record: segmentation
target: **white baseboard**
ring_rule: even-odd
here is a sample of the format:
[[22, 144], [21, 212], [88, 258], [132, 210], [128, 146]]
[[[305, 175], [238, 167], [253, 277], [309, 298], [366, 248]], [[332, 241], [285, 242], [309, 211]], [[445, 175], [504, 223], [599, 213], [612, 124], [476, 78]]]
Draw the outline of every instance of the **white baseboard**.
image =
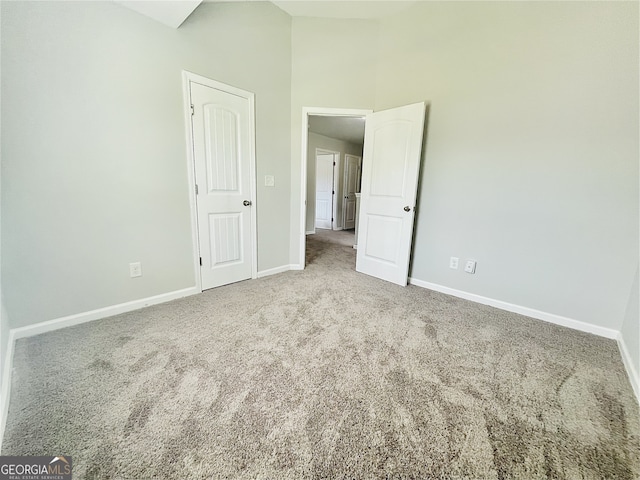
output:
[[282, 266], [260, 271], [257, 274], [257, 278], [262, 278], [264, 277], [273, 275], [291, 270], [291, 265], [282, 265]]
[[306, 230], [305, 235], [315, 234], [316, 233], [315, 228], [314, 230], [307, 231]]
[[637, 399], [640, 404], [640, 379], [639, 372], [635, 369], [633, 361], [621, 334], [618, 334], [617, 341], [621, 355], [628, 377]]
[[27, 337], [91, 321], [124, 313], [188, 296], [201, 293], [196, 287], [188, 288], [155, 296], [98, 309], [55, 319], [23, 327], [12, 329], [11, 332], [15, 339]]
[[13, 360], [13, 354], [15, 339], [12, 331], [10, 329], [8, 338], [8, 342], [2, 375], [2, 381], [0, 393], [0, 453], [2, 450], [2, 445], [8, 413], [11, 387], [11, 376]]
[[2, 439], [4, 434], [8, 412], [11, 387], [11, 375], [12, 371], [15, 341], [18, 339], [32, 336], [80, 324], [162, 303], [176, 299], [200, 293], [199, 289], [194, 287], [158, 295], [90, 311], [54, 319], [23, 327], [10, 329], [0, 393], [0, 402], [1, 406], [0, 415], [0, 452], [2, 447]]
[[436, 291], [482, 304], [519, 314], [558, 325], [593, 334], [611, 339], [617, 339], [619, 331], [599, 326], [577, 320], [545, 312], [474, 294], [427, 282], [409, 277], [409, 283], [417, 286]]
[[304, 270], [305, 266], [300, 264], [290, 264], [289, 267], [290, 270], [295, 271], [299, 271]]

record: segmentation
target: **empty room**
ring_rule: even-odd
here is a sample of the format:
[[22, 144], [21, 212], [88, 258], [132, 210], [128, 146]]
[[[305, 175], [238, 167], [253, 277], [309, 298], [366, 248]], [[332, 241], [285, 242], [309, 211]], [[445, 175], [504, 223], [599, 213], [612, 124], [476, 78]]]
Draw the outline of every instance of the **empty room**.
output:
[[[79, 478], [235, 478], [634, 479], [640, 477], [640, 236], [639, 5], [637, 1], [337, 1], [0, 1], [0, 188], [1, 346], [0, 470], [17, 472], [36, 457]], [[363, 143], [346, 138], [347, 123], [358, 123]], [[344, 126], [319, 128], [324, 120]]]

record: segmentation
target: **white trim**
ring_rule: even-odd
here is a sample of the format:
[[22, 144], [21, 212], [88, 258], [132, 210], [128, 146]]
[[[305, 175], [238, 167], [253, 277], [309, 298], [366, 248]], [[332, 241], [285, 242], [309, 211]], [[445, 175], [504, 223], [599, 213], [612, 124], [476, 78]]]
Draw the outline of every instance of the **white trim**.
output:
[[501, 309], [558, 325], [612, 339], [617, 339], [619, 332], [616, 330], [591, 324], [581, 321], [545, 312], [474, 294], [454, 289], [413, 278], [409, 278], [409, 283], [413, 285], [447, 294], [482, 304], [492, 306]]
[[635, 368], [629, 351], [620, 332], [619, 332], [617, 336], [617, 341], [618, 345], [625, 368], [631, 385], [638, 401], [640, 404], [640, 379], [639, 372], [637, 372]]
[[9, 333], [9, 341], [5, 361], [0, 394], [1, 407], [0, 432], [0, 451], [2, 444], [9, 405], [14, 347], [16, 340], [100, 319], [140, 309], [146, 307], [201, 293], [201, 290], [196, 287], [191, 287], [179, 290], [111, 306], [93, 310], [38, 323], [33, 325], [11, 329]]
[[289, 266], [291, 271], [301, 271], [305, 269], [304, 264], [292, 264]]
[[146, 307], [201, 293], [196, 287], [190, 287], [188, 288], [154, 296], [128, 302], [54, 319], [23, 327], [12, 329], [11, 331], [15, 339], [24, 338], [92, 321], [140, 309]]
[[316, 233], [315, 229], [313, 230], [307, 231], [306, 230], [305, 235], [309, 235], [314, 234]]
[[193, 142], [190, 83], [196, 83], [244, 98], [249, 101], [249, 151], [250, 199], [252, 203], [251, 214], [251, 249], [252, 253], [251, 274], [252, 279], [258, 278], [257, 255], [257, 229], [256, 158], [255, 101], [255, 94], [221, 82], [216, 81], [188, 71], [182, 70], [183, 84], [184, 108], [185, 127], [187, 143], [188, 179], [189, 183], [193, 252], [193, 262], [197, 288], [202, 291], [198, 234], [197, 211], [197, 201], [195, 191], [195, 159], [193, 149]]
[[194, 149], [190, 104], [191, 106], [190, 83], [191, 74], [183, 69], [182, 73], [183, 87], [184, 113], [185, 129], [187, 144], [187, 153], [186, 151], [189, 196], [191, 228], [193, 255], [192, 262], [196, 284], [198, 291], [202, 292], [199, 252], [200, 251], [199, 244], [196, 197], [195, 190], [195, 167], [193, 147]]
[[361, 116], [363, 117], [373, 112], [373, 110], [367, 109], [352, 109], [336, 108], [314, 107], [302, 107], [302, 121], [301, 125], [302, 133], [300, 165], [301, 178], [300, 179], [301, 189], [300, 204], [299, 243], [299, 252], [297, 269], [304, 269], [305, 262], [306, 228], [306, 200], [307, 190], [306, 186], [307, 178], [307, 161], [308, 139], [308, 119], [309, 115], [325, 116]]
[[13, 330], [9, 330], [9, 335], [6, 356], [4, 360], [4, 368], [2, 374], [2, 382], [0, 394], [0, 451], [2, 451], [2, 444], [8, 415], [10, 394], [11, 390], [11, 374], [13, 367], [13, 353], [15, 340]]
[[291, 265], [282, 265], [284, 266], [275, 267], [270, 269], [259, 271], [257, 275], [257, 278], [261, 278], [281, 273], [291, 270]]

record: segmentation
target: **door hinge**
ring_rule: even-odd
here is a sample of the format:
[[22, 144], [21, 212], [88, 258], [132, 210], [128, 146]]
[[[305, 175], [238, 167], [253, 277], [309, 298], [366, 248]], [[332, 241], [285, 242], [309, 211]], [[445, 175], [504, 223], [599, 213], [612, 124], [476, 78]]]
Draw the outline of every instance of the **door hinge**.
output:
[[332, 191], [332, 194], [335, 195], [335, 191]]
[[195, 186], [195, 194], [198, 195], [199, 191], [197, 183]]
[[194, 106], [192, 103], [190, 106], [191, 112], [192, 117], [194, 114]]
[[332, 223], [334, 220], [334, 218], [332, 218], [331, 221]]
[[202, 265], [202, 257], [199, 257], [199, 263], [201, 267]]
[[336, 162], [334, 160], [333, 165], [334, 166], [336, 166]]

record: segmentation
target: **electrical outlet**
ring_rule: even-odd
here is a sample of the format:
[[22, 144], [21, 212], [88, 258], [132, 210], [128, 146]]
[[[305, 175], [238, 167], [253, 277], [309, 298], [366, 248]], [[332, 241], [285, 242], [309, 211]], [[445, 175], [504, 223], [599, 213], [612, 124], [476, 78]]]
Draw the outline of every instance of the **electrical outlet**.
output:
[[274, 187], [275, 185], [275, 179], [273, 175], [265, 175], [265, 186], [270, 187]]
[[142, 276], [142, 271], [140, 262], [129, 263], [130, 272], [130, 276], [131, 278], [138, 277]]
[[476, 261], [474, 260], [467, 260], [466, 262], [464, 271], [467, 273], [473, 274], [475, 273], [476, 265]]
[[452, 269], [458, 269], [459, 263], [459, 258], [457, 257], [450, 257], [450, 262], [449, 267]]

